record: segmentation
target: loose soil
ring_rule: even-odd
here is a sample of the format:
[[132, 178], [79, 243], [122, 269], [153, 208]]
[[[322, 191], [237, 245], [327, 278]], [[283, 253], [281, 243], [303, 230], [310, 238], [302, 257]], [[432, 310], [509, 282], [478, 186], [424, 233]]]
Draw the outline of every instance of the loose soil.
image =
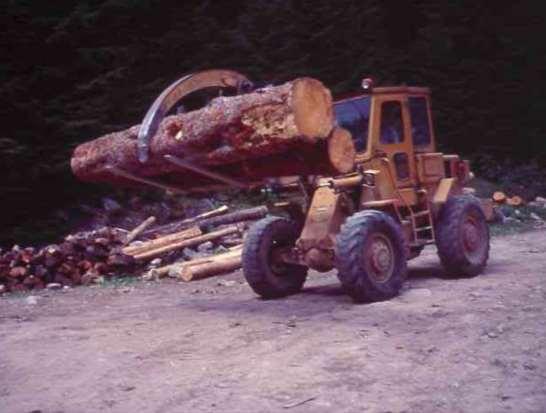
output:
[[494, 238], [490, 262], [485, 274], [472, 279], [442, 280], [442, 270], [433, 248], [427, 248], [419, 258], [410, 262], [410, 275], [400, 296], [387, 302], [356, 305], [341, 291], [334, 272], [310, 275], [303, 293], [275, 301], [263, 301], [254, 295], [239, 272], [227, 276], [191, 283], [171, 281], [75, 288], [65, 292], [46, 291], [38, 294], [36, 305], [26, 295], [0, 298], [0, 412], [280, 412], [546, 412], [546, 230]]

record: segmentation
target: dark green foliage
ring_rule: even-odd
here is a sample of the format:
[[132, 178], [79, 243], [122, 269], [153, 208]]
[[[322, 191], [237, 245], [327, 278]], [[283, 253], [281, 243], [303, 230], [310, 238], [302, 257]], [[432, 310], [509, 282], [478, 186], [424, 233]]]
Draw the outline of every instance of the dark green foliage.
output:
[[32, 217], [39, 218], [60, 205], [97, 193], [97, 188], [77, 182], [71, 176], [68, 162], [73, 147], [81, 142], [139, 122], [149, 104], [166, 85], [186, 72], [213, 67], [240, 69], [257, 80], [278, 82], [302, 75], [318, 77], [338, 94], [356, 89], [362, 76], [374, 75], [380, 84], [402, 83], [432, 86], [437, 134], [443, 149], [466, 153], [481, 152], [504, 155], [521, 162], [533, 157], [543, 168], [546, 149], [544, 114], [546, 105], [543, 77], [546, 64], [545, 27], [539, 2], [516, 3], [455, 1], [305, 0], [253, 0], [229, 2], [208, 0], [92, 0], [43, 2], [26, 0], [5, 0], [0, 8], [1, 46], [0, 120], [3, 128], [0, 137], [0, 189], [8, 223], [2, 223], [4, 241], [14, 241], [8, 227]]

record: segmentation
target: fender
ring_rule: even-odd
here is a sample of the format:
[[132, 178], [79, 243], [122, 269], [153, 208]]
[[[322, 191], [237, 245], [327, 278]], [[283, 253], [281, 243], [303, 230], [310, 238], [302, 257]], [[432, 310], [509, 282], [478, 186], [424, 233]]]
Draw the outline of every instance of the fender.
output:
[[461, 193], [460, 187], [457, 183], [457, 178], [444, 178], [440, 180], [440, 181], [433, 196], [432, 202], [435, 206], [439, 206], [445, 203], [448, 199], [450, 195], [456, 195]]

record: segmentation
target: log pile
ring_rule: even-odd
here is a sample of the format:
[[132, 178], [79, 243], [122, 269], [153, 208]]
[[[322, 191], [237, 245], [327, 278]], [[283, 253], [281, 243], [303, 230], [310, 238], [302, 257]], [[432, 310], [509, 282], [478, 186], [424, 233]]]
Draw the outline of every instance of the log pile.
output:
[[102, 182], [125, 185], [136, 184], [127, 177], [137, 177], [143, 182], [153, 177], [159, 177], [166, 188], [175, 185], [184, 189], [202, 189], [219, 182], [179, 166], [169, 160], [169, 156], [174, 156], [214, 172], [245, 182], [255, 182], [262, 178], [284, 176], [346, 173], [353, 169], [355, 152], [350, 133], [335, 126], [331, 93], [320, 81], [309, 78], [300, 78], [280, 86], [269, 87], [246, 94], [230, 97], [219, 97], [200, 110], [169, 116], [162, 121], [150, 144], [150, 158], [145, 164], [138, 162], [137, 147], [138, 125], [126, 130], [109, 134], [78, 146], [75, 150], [71, 162], [72, 170], [77, 177], [85, 181]]
[[159, 278], [168, 274], [170, 269], [177, 268], [174, 277], [187, 281], [228, 272], [241, 267], [241, 245], [246, 222], [261, 218], [267, 214], [267, 207], [259, 207], [228, 213], [228, 208], [224, 206], [192, 218], [176, 221], [166, 225], [150, 227], [156, 220], [151, 216], [130, 232], [116, 228], [104, 227], [99, 230], [68, 235], [61, 243], [50, 245], [40, 249], [15, 247], [5, 252], [0, 251], [0, 294], [7, 292], [19, 292], [38, 289], [99, 283], [110, 277], [116, 276], [141, 275], [150, 261], [159, 258], [164, 262], [180, 258], [181, 252], [188, 248], [194, 248], [204, 243], [210, 242], [227, 252], [219, 254], [195, 258], [153, 269], [144, 278]]
[[500, 191], [497, 191], [493, 193], [492, 198], [493, 201], [498, 204], [506, 204], [515, 207], [521, 206], [525, 203], [524, 202], [523, 198], [517, 195], [515, 195], [511, 197], [507, 196], [504, 192]]
[[130, 256], [117, 252], [117, 247], [121, 246], [127, 235], [123, 230], [105, 227], [96, 231], [79, 233], [67, 236], [61, 243], [50, 245], [40, 249], [36, 249], [32, 247], [24, 248], [16, 246], [9, 250], [0, 254], [0, 290], [18, 292], [34, 289], [41, 289], [45, 287], [85, 285], [98, 282], [103, 278], [123, 272], [133, 272], [135, 267], [135, 260]]
[[146, 280], [157, 279], [168, 275], [186, 281], [190, 281], [232, 271], [241, 266], [241, 256], [243, 237], [243, 229], [240, 224], [261, 218], [267, 214], [267, 208], [262, 206], [234, 212], [226, 214], [227, 208], [211, 211], [194, 218], [172, 223], [152, 229], [143, 235], [155, 234], [156, 238], [124, 247], [121, 251], [125, 254], [129, 255], [138, 262], [151, 260], [171, 251], [178, 251], [184, 248], [193, 247], [210, 241], [215, 242], [223, 248], [228, 250], [222, 253], [185, 261], [173, 263], [157, 268], [153, 268], [143, 276]]

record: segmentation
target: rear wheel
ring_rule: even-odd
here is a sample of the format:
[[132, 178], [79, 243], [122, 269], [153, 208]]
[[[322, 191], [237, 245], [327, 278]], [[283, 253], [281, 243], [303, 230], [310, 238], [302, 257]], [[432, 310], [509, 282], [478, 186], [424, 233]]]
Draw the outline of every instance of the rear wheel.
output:
[[436, 242], [439, 256], [448, 276], [456, 276], [471, 277], [480, 274], [485, 267], [489, 256], [489, 229], [478, 199], [472, 196], [454, 196], [445, 203], [440, 212], [436, 226]]
[[399, 224], [389, 215], [379, 211], [368, 210], [359, 212], [348, 218], [338, 234], [336, 245], [336, 265], [340, 282], [349, 295], [357, 302], [378, 301], [387, 299], [397, 295], [406, 276], [407, 270], [405, 241]]
[[285, 263], [281, 258], [281, 253], [292, 247], [299, 236], [298, 224], [284, 218], [276, 217], [267, 217], [253, 224], [246, 236], [242, 256], [242, 264], [244, 275], [248, 283], [255, 292], [265, 298], [276, 298], [296, 293], [300, 291], [306, 279], [308, 267]]

